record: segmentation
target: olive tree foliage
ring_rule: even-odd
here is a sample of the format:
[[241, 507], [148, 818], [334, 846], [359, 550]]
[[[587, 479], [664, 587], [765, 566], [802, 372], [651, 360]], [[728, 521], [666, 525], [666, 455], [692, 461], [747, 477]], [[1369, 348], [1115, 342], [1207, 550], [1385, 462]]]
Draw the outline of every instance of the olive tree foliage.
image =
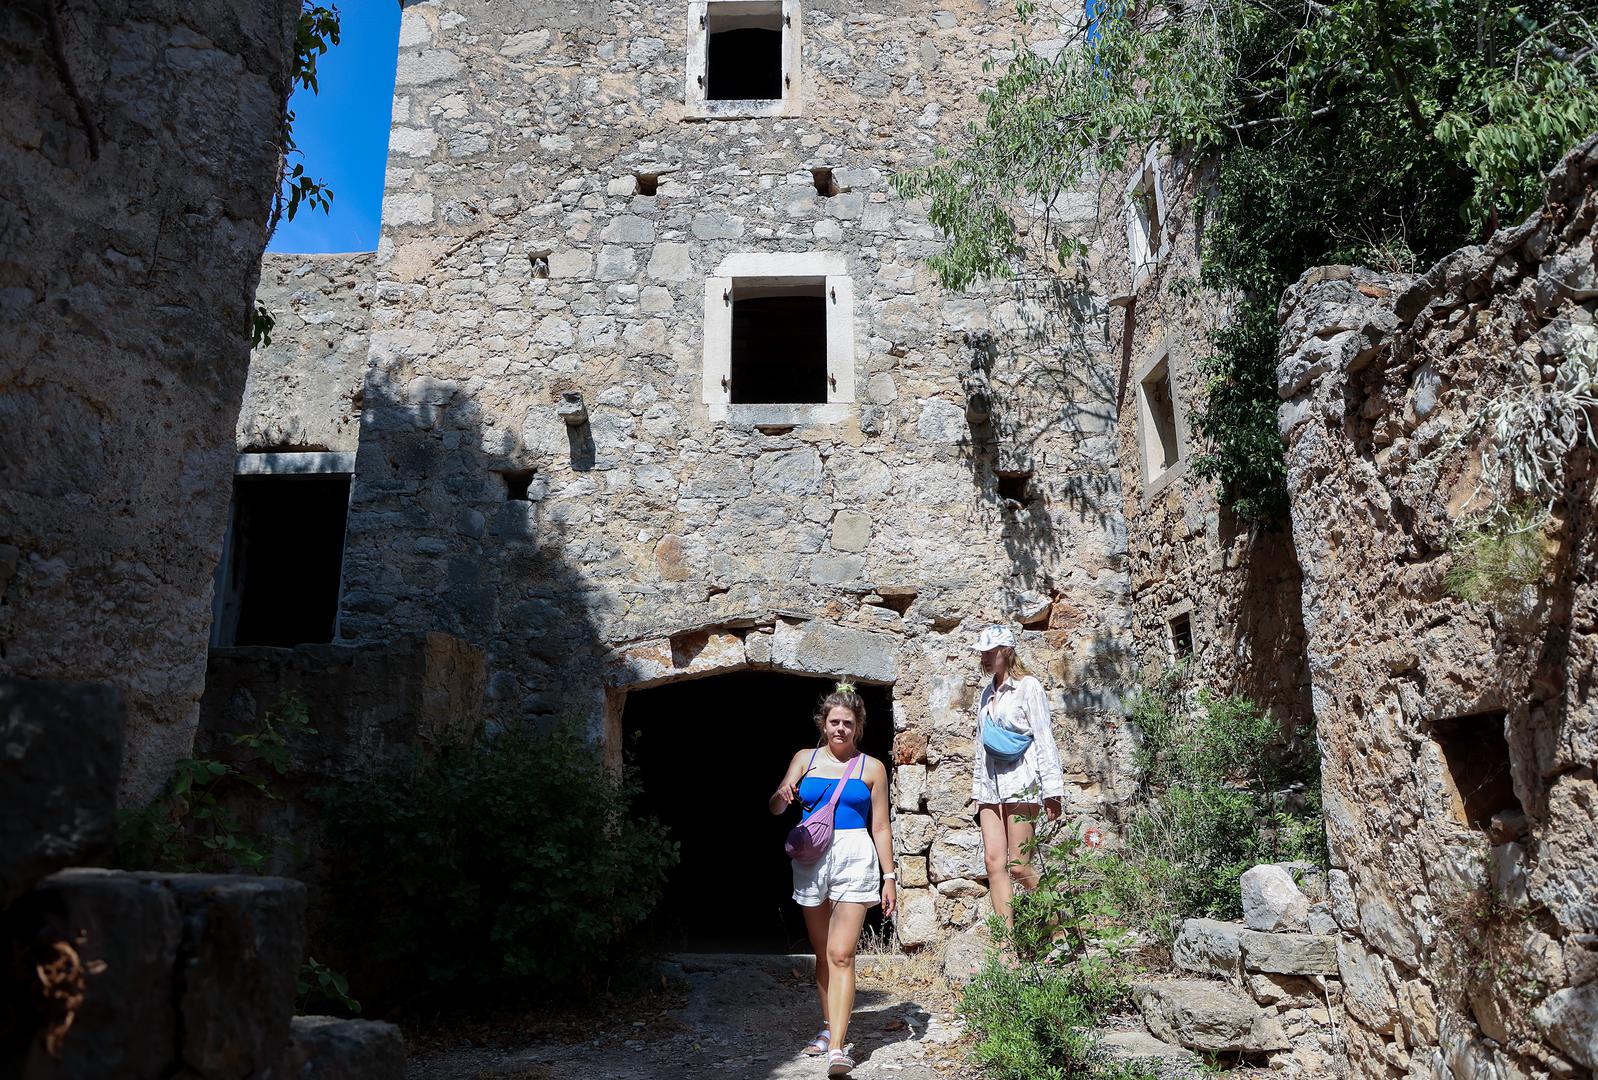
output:
[[1224, 300], [1227, 315], [1201, 362], [1206, 396], [1192, 419], [1207, 444], [1193, 462], [1196, 473], [1219, 480], [1225, 501], [1242, 517], [1269, 522], [1285, 512], [1284, 470], [1275, 414], [1276, 303], [1283, 288], [1314, 264], [1365, 262], [1411, 269], [1536, 208], [1547, 169], [1598, 124], [1598, 24], [1591, 8], [1554, 0], [1206, 0], [1090, 0], [1086, 18], [1071, 0], [1021, 0], [1023, 31], [983, 97], [984, 115], [930, 165], [894, 178], [901, 195], [924, 197], [947, 242], [930, 264], [948, 289], [1018, 275], [1029, 241], [1064, 260], [1083, 248], [1057, 231], [1050, 212], [1061, 192], [1095, 178], [1117, 184], [1128, 161], [1155, 145], [1183, 166], [1207, 171], [1200, 281]]
[[[280, 152], [274, 195], [267, 227], [268, 242], [282, 220], [293, 220], [301, 208], [307, 206], [330, 212], [333, 196], [332, 189], [306, 172], [303, 162], [294, 159], [303, 157], [296, 144], [293, 134], [295, 115], [285, 100], [277, 141]], [[297, 87], [318, 93], [318, 60], [340, 42], [340, 16], [336, 6], [326, 6], [303, 0], [296, 30], [291, 70], [290, 93]], [[252, 313], [251, 348], [270, 344], [275, 319], [258, 300]]]

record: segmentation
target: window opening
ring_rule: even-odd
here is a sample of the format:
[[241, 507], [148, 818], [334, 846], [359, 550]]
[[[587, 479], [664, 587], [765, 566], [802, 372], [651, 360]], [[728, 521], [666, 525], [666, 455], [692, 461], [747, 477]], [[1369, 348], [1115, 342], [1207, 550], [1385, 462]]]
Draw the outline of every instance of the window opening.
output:
[[550, 267], [549, 258], [552, 252], [547, 250], [529, 252], [529, 258], [533, 279], [548, 279], [550, 275]]
[[782, 12], [780, 2], [751, 3], [718, 3], [710, 6], [706, 27], [706, 72], [705, 95], [708, 100], [777, 100], [783, 96], [782, 52]]
[[1178, 661], [1194, 655], [1195, 649], [1190, 612], [1175, 615], [1169, 622], [1170, 646], [1173, 658]]
[[1488, 828], [1494, 815], [1505, 811], [1524, 812], [1512, 783], [1510, 752], [1504, 729], [1506, 712], [1500, 710], [1441, 721], [1433, 726], [1433, 734], [1442, 752], [1449, 778], [1451, 814], [1458, 823], [1481, 829]]
[[824, 167], [810, 169], [815, 189], [820, 197], [831, 197], [836, 195], [839, 191], [832, 169]]
[[1128, 192], [1128, 243], [1131, 271], [1135, 279], [1156, 262], [1160, 251], [1162, 226], [1157, 171], [1152, 153], [1145, 161], [1144, 168]]
[[798, 404], [825, 403], [828, 399], [826, 308], [823, 278], [786, 280], [781, 284], [765, 285], [733, 283], [729, 401], [734, 404]]
[[522, 469], [520, 470], [504, 470], [499, 474], [504, 484], [507, 501], [529, 501], [531, 485], [535, 475], [535, 469]]
[[655, 174], [640, 173], [635, 175], [635, 195], [652, 197], [657, 195], [659, 176]]
[[225, 593], [221, 610], [219, 645], [287, 646], [332, 642], [335, 633], [350, 484], [349, 474], [324, 474], [240, 476], [235, 478]]
[[1180, 457], [1180, 443], [1176, 419], [1174, 394], [1170, 374], [1169, 361], [1165, 360], [1159, 363], [1141, 382], [1145, 445], [1144, 449], [1147, 478], [1153, 479], [1176, 464]]
[[1030, 499], [1029, 486], [1030, 473], [996, 473], [997, 493], [1001, 499], [1024, 506]]

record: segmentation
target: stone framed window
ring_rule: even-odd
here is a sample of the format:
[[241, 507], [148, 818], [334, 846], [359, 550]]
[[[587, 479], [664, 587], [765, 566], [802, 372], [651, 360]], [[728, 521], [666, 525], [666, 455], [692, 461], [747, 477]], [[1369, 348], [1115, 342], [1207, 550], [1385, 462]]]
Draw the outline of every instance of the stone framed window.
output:
[[1172, 665], [1195, 655], [1196, 643], [1192, 618], [1193, 608], [1191, 601], [1183, 601], [1166, 612], [1166, 640], [1169, 657]]
[[1165, 234], [1166, 204], [1157, 149], [1151, 147], [1127, 187], [1125, 197], [1129, 271], [1134, 291], [1146, 280], [1156, 264], [1166, 253], [1168, 245]]
[[249, 453], [237, 455], [228, 527], [215, 579], [211, 641], [213, 647], [254, 645], [277, 646], [332, 642], [336, 637], [348, 508], [355, 453], [312, 452], [308, 453]]
[[729, 255], [706, 281], [702, 396], [713, 420], [729, 420], [757, 425], [794, 425], [841, 422], [855, 402], [854, 306], [852, 285], [843, 256], [827, 253], [751, 253]]
[[1145, 500], [1152, 497], [1185, 471], [1187, 455], [1187, 436], [1184, 413], [1175, 387], [1169, 349], [1162, 347], [1138, 371], [1138, 432]]
[[801, 17], [799, 0], [691, 0], [688, 15], [685, 102], [688, 117], [706, 119], [793, 116], [800, 115], [801, 63]]

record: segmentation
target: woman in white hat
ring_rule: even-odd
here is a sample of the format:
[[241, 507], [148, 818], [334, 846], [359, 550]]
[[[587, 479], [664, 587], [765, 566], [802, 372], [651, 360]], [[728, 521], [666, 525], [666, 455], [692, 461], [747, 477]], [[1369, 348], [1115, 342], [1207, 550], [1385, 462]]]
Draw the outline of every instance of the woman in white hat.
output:
[[1016, 657], [1014, 632], [1009, 628], [995, 625], [984, 629], [975, 641], [984, 673], [991, 677], [979, 696], [971, 799], [976, 802], [993, 909], [1008, 923], [1012, 922], [1011, 901], [1014, 887], [1035, 887], [1038, 875], [1024, 847], [1031, 840], [1040, 810], [1052, 821], [1059, 817], [1064, 791], [1063, 771], [1053, 735], [1046, 695], [1039, 680], [1023, 672]]

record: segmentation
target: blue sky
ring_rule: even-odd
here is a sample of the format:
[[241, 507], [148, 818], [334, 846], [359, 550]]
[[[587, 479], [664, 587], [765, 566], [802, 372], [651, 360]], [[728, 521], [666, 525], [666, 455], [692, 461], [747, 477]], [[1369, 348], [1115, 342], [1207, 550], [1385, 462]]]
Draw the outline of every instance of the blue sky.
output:
[[319, 93], [296, 89], [289, 107], [295, 114], [294, 135], [302, 156], [295, 159], [334, 191], [331, 213], [305, 207], [294, 220], [281, 222], [267, 250], [297, 253], [368, 251], [377, 247], [400, 16], [397, 0], [346, 0], [337, 4], [341, 18], [341, 44], [322, 57], [318, 66]]

